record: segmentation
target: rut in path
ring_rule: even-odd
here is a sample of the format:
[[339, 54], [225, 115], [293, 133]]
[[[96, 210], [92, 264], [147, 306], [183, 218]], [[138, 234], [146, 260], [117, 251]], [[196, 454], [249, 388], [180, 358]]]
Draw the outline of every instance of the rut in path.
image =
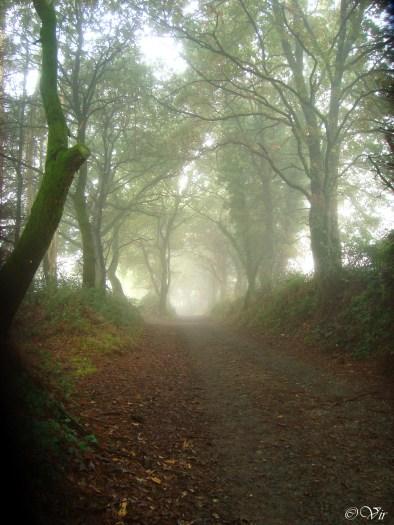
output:
[[[114, 494], [113, 513], [120, 501], [129, 501], [129, 512], [118, 523], [162, 524], [245, 523], [260, 525], [338, 525], [346, 522], [345, 511], [351, 507], [382, 507], [388, 514], [383, 523], [390, 523], [394, 516], [392, 507], [393, 469], [392, 418], [389, 401], [358, 380], [352, 380], [344, 375], [340, 379], [324, 368], [309, 363], [284, 350], [279, 352], [259, 343], [226, 331], [208, 322], [184, 322], [149, 327], [149, 336], [140, 349], [120, 358], [104, 370], [81, 385], [84, 396], [81, 416], [98, 421], [92, 428], [116, 461], [117, 471], [113, 471], [109, 460], [103, 465], [101, 475], [95, 474], [95, 489]], [[108, 514], [95, 518], [95, 523], [115, 523]], [[365, 523], [365, 518], [358, 518], [352, 523]], [[101, 476], [107, 479], [100, 489]]]

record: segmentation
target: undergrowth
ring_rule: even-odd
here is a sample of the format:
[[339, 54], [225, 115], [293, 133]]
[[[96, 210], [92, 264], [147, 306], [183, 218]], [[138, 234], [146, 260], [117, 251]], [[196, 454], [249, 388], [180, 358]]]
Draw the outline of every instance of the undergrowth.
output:
[[83, 456], [96, 441], [95, 436], [88, 433], [80, 423], [69, 414], [66, 407], [71, 406], [77, 382], [87, 376], [95, 373], [117, 354], [131, 351], [142, 331], [143, 325], [139, 311], [131, 302], [100, 290], [82, 289], [74, 282], [63, 282], [57, 285], [43, 286], [38, 282], [29, 292], [16, 320], [13, 331], [13, 341], [21, 357], [22, 372], [17, 375], [16, 383], [17, 401], [20, 408], [17, 419], [22, 450], [30, 447], [29, 459], [34, 463], [34, 469], [43, 470], [40, 479], [47, 479], [48, 472], [52, 475], [71, 458], [83, 463]]
[[176, 318], [176, 312], [171, 304], [167, 304], [165, 313], [162, 312], [160, 308], [160, 302], [156, 294], [148, 293], [139, 301], [139, 306], [144, 316], [158, 318], [164, 318], [162, 317], [171, 318]]
[[131, 301], [113, 295], [103, 290], [81, 288], [78, 284], [71, 282], [63, 282], [57, 285], [41, 286], [39, 282], [29, 293], [19, 315], [16, 323], [18, 327], [17, 339], [29, 355], [33, 356], [34, 362], [47, 373], [55, 377], [57, 385], [61, 380], [59, 370], [67, 370], [67, 376], [70, 380], [94, 373], [97, 369], [94, 361], [99, 357], [123, 352], [132, 348], [139, 336], [142, 328], [142, 319], [138, 310]]
[[26, 298], [25, 304], [39, 306], [45, 311], [45, 322], [55, 324], [67, 321], [68, 329], [85, 332], [90, 330], [92, 324], [99, 324], [104, 322], [111, 323], [117, 327], [127, 327], [133, 329], [140, 323], [141, 317], [135, 305], [128, 299], [116, 296], [101, 289], [84, 288], [72, 281], [64, 281], [58, 284], [44, 285], [38, 282], [30, 291]]
[[394, 296], [394, 234], [390, 235], [373, 245], [359, 247], [342, 271], [336, 277], [329, 294], [322, 300], [320, 292], [313, 278], [305, 275], [291, 275], [276, 285], [272, 291], [259, 292], [246, 310], [240, 301], [227, 305], [218, 306], [215, 313], [233, 322], [236, 318], [241, 325], [263, 333], [295, 335], [303, 337], [306, 343], [318, 344], [328, 349], [344, 350], [358, 357], [367, 356], [374, 352], [383, 353], [391, 353], [394, 336], [393, 300]]

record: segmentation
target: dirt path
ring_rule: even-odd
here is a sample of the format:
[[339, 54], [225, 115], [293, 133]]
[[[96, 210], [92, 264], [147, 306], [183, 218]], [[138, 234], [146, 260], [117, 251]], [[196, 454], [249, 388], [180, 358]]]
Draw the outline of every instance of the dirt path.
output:
[[[311, 363], [283, 349], [277, 351], [257, 341], [228, 332], [208, 322], [184, 322], [150, 326], [139, 348], [118, 358], [100, 372], [80, 382], [78, 396], [78, 415], [88, 430], [98, 436], [99, 448], [80, 472], [70, 472], [69, 479], [79, 490], [79, 502], [70, 512], [67, 523], [90, 525], [170, 524], [338, 525], [346, 522], [345, 511], [351, 507], [381, 507], [386, 516], [379, 515], [373, 520], [383, 524], [394, 523], [393, 494], [394, 481], [393, 468], [392, 415], [389, 395], [380, 381], [353, 377], [343, 365], [336, 374], [315, 356]], [[358, 517], [352, 523], [368, 523], [367, 517]], [[368, 508], [361, 512], [367, 516]]]

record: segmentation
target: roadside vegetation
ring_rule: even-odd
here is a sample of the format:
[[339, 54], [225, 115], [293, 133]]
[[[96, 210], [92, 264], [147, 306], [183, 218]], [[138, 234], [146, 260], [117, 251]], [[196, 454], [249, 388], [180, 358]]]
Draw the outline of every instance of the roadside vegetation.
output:
[[328, 296], [321, 300], [320, 291], [312, 276], [300, 274], [289, 274], [269, 291], [261, 289], [246, 309], [241, 300], [223, 303], [215, 307], [212, 312], [214, 316], [252, 330], [258, 333], [301, 338], [305, 343], [321, 347], [328, 350], [339, 350], [358, 358], [387, 354], [393, 355], [392, 343], [394, 336], [394, 316], [393, 311], [394, 283], [394, 236], [393, 232], [376, 243], [361, 247], [349, 254], [349, 262], [341, 271], [333, 282]]
[[87, 469], [93, 449], [99, 446], [98, 440], [75, 415], [76, 391], [79, 382], [97, 373], [115, 359], [133, 350], [143, 332], [143, 320], [136, 306], [125, 298], [120, 298], [100, 290], [84, 289], [76, 282], [66, 281], [47, 285], [37, 281], [28, 293], [15, 321], [12, 333], [12, 352], [17, 356], [16, 371], [6, 378], [6, 395], [8, 427], [11, 433], [10, 440], [18, 458], [17, 465], [12, 467], [22, 479], [22, 485], [27, 487], [28, 494], [24, 499], [42, 507], [30, 509], [37, 517], [50, 514], [49, 509], [58, 504], [50, 500], [56, 492], [59, 496], [67, 485], [63, 477], [71, 461], [80, 472]]
[[[51, 504], [47, 477], [60, 479], [66, 462], [75, 462], [82, 473], [89, 468], [89, 453], [100, 441], [76, 415], [88, 381], [99, 383], [103, 369], [109, 376], [107, 402], [112, 406], [119, 362], [137, 347], [144, 332], [143, 316], [171, 328], [175, 316], [212, 315], [252, 333], [272, 336], [280, 347], [283, 336], [296, 338], [299, 348], [314, 346], [357, 357], [393, 355], [394, 233], [381, 236], [393, 228], [393, 158], [394, 153], [391, 10], [385, 3], [347, 0], [324, 2], [234, 0], [151, 2], [41, 0], [18, 2], [0, 1], [0, 340], [6, 347], [0, 354], [7, 446], [20, 465], [8, 472], [33, 473], [34, 491], [43, 493], [41, 516]], [[313, 259], [313, 275], [288, 274], [288, 268], [304, 268]], [[150, 397], [152, 377], [143, 386]], [[135, 362], [130, 357], [128, 371], [133, 375]], [[142, 298], [138, 306], [127, 297]], [[157, 374], [164, 367], [158, 357]], [[150, 480], [162, 484], [151, 471]], [[162, 383], [172, 392], [172, 381]], [[148, 352], [144, 363], [150, 373]]]

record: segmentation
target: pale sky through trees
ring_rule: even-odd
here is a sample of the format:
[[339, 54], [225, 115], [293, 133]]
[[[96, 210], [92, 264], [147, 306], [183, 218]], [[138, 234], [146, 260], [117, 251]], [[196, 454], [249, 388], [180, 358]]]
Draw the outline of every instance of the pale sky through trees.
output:
[[[181, 75], [188, 67], [182, 56], [182, 44], [171, 36], [164, 36], [155, 34], [152, 29], [147, 26], [139, 35], [137, 39], [143, 60], [153, 69], [155, 77], [159, 80], [165, 80], [174, 75]], [[313, 270], [313, 260], [310, 248], [310, 242], [307, 229], [298, 237], [299, 255], [289, 260], [289, 269], [293, 271], [300, 271], [310, 274]], [[374, 215], [379, 217], [379, 224], [375, 230], [380, 237], [391, 228], [394, 223], [394, 214], [393, 207], [385, 201], [375, 208]], [[348, 198], [340, 207], [339, 214], [345, 222], [352, 222], [359, 212]], [[31, 96], [38, 89], [39, 73], [38, 69], [30, 69], [27, 75], [26, 82], [27, 95]], [[20, 91], [23, 81], [23, 75], [15, 75], [11, 80], [10, 88]], [[62, 256], [61, 264], [65, 273], [72, 271], [75, 257], [70, 260]], [[142, 294], [125, 281], [125, 288], [132, 294]], [[369, 190], [379, 194], [379, 189], [372, 184]], [[191, 5], [189, 11], [193, 13], [193, 6]], [[364, 206], [362, 200], [359, 205]], [[310, 6], [314, 3], [309, 1]]]
[[[359, 14], [348, 12], [349, 5], [338, 1], [281, 3], [277, 0], [261, 4], [238, 0], [205, 4], [195, 1], [170, 6], [151, 3], [137, 13], [134, 7], [99, 3], [94, 7], [81, 2], [59, 5], [58, 45], [59, 87], [72, 142], [84, 139], [93, 152], [77, 187], [87, 214], [84, 222], [68, 203], [60, 236], [62, 247], [57, 255], [60, 273], [80, 272], [86, 249], [82, 227], [84, 223], [96, 228], [96, 242], [104, 275], [113, 253], [113, 235], [120, 235], [122, 254], [117, 270], [127, 290], [157, 288], [159, 266], [164, 274], [172, 272], [161, 265], [172, 256], [174, 273], [199, 273], [190, 261], [201, 256], [207, 275], [213, 272], [207, 252], [218, 250], [212, 233], [212, 246], [205, 246], [204, 229], [216, 228], [228, 249], [230, 289], [235, 289], [235, 282], [250, 281], [259, 267], [257, 281], [261, 284], [269, 248], [264, 243], [274, 243], [281, 270], [312, 274], [316, 264], [310, 210], [319, 199], [312, 195], [319, 178], [325, 181], [322, 202], [330, 203], [334, 193], [338, 227], [331, 223], [325, 230], [337, 232], [326, 245], [344, 244], [343, 261], [347, 261], [346, 248], [360, 242], [372, 243], [386, 234], [394, 225], [393, 198], [382, 186], [368, 161], [368, 154], [387, 155], [388, 147], [373, 128], [378, 126], [369, 115], [369, 110], [380, 112], [376, 76], [386, 67], [378, 51], [368, 52], [375, 45], [376, 29], [367, 27], [380, 24], [377, 12], [361, 6]], [[10, 197], [19, 192], [16, 208], [21, 228], [40, 177], [30, 175], [28, 165], [38, 172], [46, 149], [35, 130], [45, 130], [38, 88], [40, 53], [37, 20], [30, 21], [27, 8], [12, 6], [6, 26], [14, 52], [5, 88], [9, 98], [15, 136], [10, 142], [9, 169], [12, 174], [9, 191]], [[339, 60], [340, 39], [348, 39], [345, 56]], [[312, 159], [311, 137], [316, 139], [318, 156]], [[341, 59], [345, 73], [332, 75]], [[173, 247], [157, 256], [170, 237]], [[264, 237], [271, 228], [275, 242]], [[341, 80], [334, 90], [333, 77]], [[340, 93], [333, 104], [335, 89]], [[202, 227], [196, 218], [207, 221]], [[311, 111], [304, 109], [306, 99]], [[337, 115], [332, 109], [338, 102]]]

